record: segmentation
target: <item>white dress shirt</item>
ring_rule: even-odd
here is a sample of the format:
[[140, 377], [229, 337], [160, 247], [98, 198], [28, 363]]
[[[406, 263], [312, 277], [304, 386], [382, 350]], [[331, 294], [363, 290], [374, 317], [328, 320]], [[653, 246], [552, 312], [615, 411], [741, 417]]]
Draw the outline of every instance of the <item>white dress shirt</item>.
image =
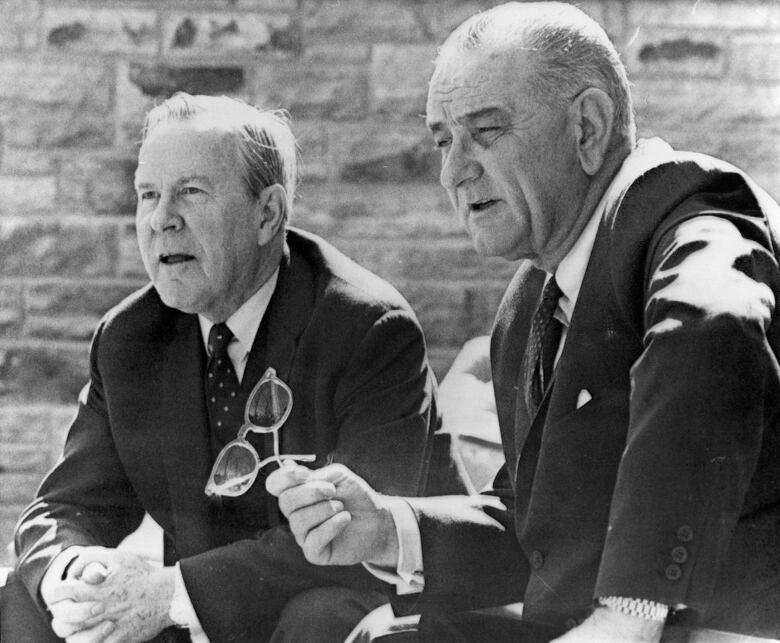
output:
[[[556, 269], [555, 276], [563, 294], [554, 315], [563, 325], [561, 339], [556, 356], [556, 363], [562, 352], [568, 329], [581, 287], [601, 220], [623, 191], [640, 176], [658, 164], [671, 150], [670, 146], [658, 137], [639, 141], [637, 146], [628, 156], [605, 192], [588, 223], [573, 246]], [[395, 573], [366, 563], [366, 569], [382, 580], [396, 585], [399, 594], [421, 592], [424, 588], [424, 568], [419, 527], [412, 509], [408, 503], [399, 499], [390, 504], [390, 509], [395, 523], [399, 546], [399, 562]]]

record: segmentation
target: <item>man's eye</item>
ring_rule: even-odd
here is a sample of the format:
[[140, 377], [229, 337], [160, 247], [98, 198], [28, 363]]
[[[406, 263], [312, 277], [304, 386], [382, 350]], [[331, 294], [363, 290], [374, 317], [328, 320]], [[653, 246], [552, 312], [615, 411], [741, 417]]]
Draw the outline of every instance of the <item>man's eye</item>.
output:
[[193, 195], [202, 193], [202, 190], [197, 187], [193, 186], [183, 186], [180, 192], [183, 195]]
[[442, 149], [447, 147], [450, 145], [451, 139], [449, 138], [440, 138], [434, 140], [434, 148], [438, 149]]
[[139, 200], [144, 201], [156, 199], [160, 196], [156, 191], [152, 191], [146, 190], [148, 191], [143, 191], [139, 193]]

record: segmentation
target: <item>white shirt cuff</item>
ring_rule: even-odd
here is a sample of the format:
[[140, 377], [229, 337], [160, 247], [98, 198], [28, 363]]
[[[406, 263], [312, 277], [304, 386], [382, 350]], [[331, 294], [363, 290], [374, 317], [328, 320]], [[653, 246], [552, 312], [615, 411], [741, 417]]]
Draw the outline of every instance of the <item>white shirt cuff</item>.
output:
[[174, 567], [175, 577], [174, 591], [169, 611], [169, 615], [172, 621], [179, 627], [186, 627], [189, 631], [190, 636], [192, 643], [210, 643], [208, 638], [203, 630], [195, 611], [185, 585], [178, 562]]
[[422, 592], [424, 588], [424, 583], [421, 536], [414, 512], [411, 507], [404, 499], [397, 497], [384, 497], [394, 521], [399, 547], [399, 556], [398, 565], [395, 572], [369, 563], [363, 563], [367, 570], [382, 581], [396, 585], [397, 594], [409, 594]]

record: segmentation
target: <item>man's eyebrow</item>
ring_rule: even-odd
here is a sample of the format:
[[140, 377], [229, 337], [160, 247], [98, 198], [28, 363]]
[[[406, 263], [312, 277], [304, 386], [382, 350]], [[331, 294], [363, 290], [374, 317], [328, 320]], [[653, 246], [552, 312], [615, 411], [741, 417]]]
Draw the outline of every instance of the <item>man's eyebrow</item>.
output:
[[[509, 116], [507, 110], [497, 107], [487, 107], [466, 113], [455, 120], [456, 123], [459, 123], [471, 121], [481, 118], [496, 117], [505, 118]], [[427, 123], [428, 128], [433, 134], [446, 128], [444, 124], [438, 121], [428, 122]]]

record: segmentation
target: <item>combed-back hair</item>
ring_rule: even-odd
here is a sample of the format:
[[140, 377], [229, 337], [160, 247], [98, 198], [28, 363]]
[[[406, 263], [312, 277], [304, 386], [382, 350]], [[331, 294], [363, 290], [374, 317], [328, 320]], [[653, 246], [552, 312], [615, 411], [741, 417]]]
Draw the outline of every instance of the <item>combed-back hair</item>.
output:
[[565, 105], [581, 92], [590, 87], [596, 87], [606, 92], [615, 103], [614, 132], [619, 138], [634, 141], [636, 133], [632, 102], [626, 71], [613, 44], [602, 28], [577, 7], [560, 2], [511, 2], [472, 16], [452, 33], [440, 51], [440, 55], [453, 46], [462, 52], [486, 47], [506, 51], [514, 50], [528, 52], [530, 68], [524, 77], [530, 84], [534, 97], [543, 103], [552, 106]]
[[166, 122], [198, 120], [235, 134], [242, 163], [243, 177], [251, 194], [258, 197], [264, 188], [276, 184], [282, 185], [286, 190], [288, 218], [292, 210], [292, 205], [298, 180], [298, 152], [296, 140], [292, 132], [288, 113], [283, 110], [262, 110], [238, 99], [224, 96], [191, 95], [184, 92], [178, 92], [148, 112], [143, 125], [142, 142], [146, 140], [156, 127]]

